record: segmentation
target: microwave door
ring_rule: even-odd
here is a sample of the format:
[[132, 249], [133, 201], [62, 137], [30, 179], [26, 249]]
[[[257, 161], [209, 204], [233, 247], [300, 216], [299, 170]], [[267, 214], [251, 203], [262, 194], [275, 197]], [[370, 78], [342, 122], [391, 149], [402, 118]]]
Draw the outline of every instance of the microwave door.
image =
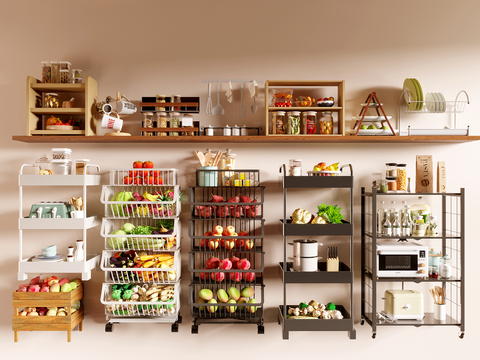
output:
[[416, 274], [418, 270], [418, 254], [379, 254], [378, 259], [378, 270], [386, 275], [390, 273], [392, 277], [400, 275], [407, 276]]

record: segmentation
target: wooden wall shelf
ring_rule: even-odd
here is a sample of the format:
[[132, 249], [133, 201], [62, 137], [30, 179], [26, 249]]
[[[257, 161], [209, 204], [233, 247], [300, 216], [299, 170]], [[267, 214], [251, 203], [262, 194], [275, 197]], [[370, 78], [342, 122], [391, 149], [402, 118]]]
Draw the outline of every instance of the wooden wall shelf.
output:
[[476, 141], [480, 141], [480, 136], [375, 136], [349, 136], [323, 135], [306, 135], [288, 136], [284, 135], [270, 136], [168, 136], [131, 136], [127, 137], [91, 136], [20, 136], [12, 136], [12, 140], [28, 143], [126, 143], [222, 143], [296, 143], [403, 143], [460, 143]]

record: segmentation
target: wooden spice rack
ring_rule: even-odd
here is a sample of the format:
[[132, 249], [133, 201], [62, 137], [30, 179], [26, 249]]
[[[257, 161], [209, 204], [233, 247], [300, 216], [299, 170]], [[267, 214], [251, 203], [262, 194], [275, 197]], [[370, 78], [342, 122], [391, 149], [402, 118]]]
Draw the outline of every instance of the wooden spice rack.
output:
[[[71, 331], [78, 325], [80, 332], [83, 328], [84, 310], [83, 305], [76, 311], [72, 314], [72, 306], [83, 299], [84, 293], [83, 284], [70, 292], [13, 292], [12, 297], [12, 304], [14, 308], [14, 314], [12, 318], [12, 328], [14, 332], [14, 341], [18, 343], [18, 331], [67, 331], [67, 341], [71, 342]], [[67, 316], [19, 316], [19, 307], [65, 307], [67, 310]]]

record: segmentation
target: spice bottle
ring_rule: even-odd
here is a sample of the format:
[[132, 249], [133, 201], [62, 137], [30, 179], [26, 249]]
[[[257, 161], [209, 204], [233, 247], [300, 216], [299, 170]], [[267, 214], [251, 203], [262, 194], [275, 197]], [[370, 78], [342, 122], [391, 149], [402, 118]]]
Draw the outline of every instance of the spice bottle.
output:
[[392, 225], [390, 221], [389, 220], [388, 216], [387, 216], [383, 224], [383, 228], [384, 232], [383, 236], [392, 236]]
[[407, 217], [405, 217], [402, 223], [402, 236], [411, 236], [412, 226], [409, 216]]
[[452, 263], [450, 258], [447, 254], [440, 259], [439, 272], [440, 276], [443, 278], [449, 279], [452, 275]]
[[[168, 121], [166, 112], [161, 111], [156, 113], [157, 119], [157, 128], [167, 128]], [[163, 131], [158, 131], [156, 132], [157, 136], [167, 136], [167, 132]]]
[[[182, 117], [182, 127], [185, 128], [193, 128], [193, 115], [191, 114], [184, 114]], [[195, 132], [191, 131], [186, 131], [185, 134], [187, 136], [193, 136]]]
[[[156, 95], [156, 103], [165, 103], [165, 97], [167, 96], [163, 95]], [[165, 107], [161, 106], [163, 107], [156, 107], [156, 111], [158, 112], [159, 111], [163, 111], [163, 112], [165, 111]]]
[[52, 75], [51, 62], [47, 61], [42, 61], [42, 83], [51, 83]]
[[[153, 113], [151, 112], [145, 112], [144, 115], [143, 127], [146, 128], [153, 128]], [[143, 136], [153, 136], [155, 132], [151, 131], [144, 131], [140, 134]]]
[[377, 234], [382, 235], [383, 235], [383, 224], [386, 218], [388, 213], [386, 208], [384, 206], [385, 202], [381, 200], [381, 204], [377, 212]]
[[[176, 112], [172, 112], [171, 114], [170, 112], [170, 128], [179, 128], [180, 126], [180, 113]], [[171, 135], [169, 136], [179, 136], [179, 132], [175, 131], [171, 131], [169, 134]]]

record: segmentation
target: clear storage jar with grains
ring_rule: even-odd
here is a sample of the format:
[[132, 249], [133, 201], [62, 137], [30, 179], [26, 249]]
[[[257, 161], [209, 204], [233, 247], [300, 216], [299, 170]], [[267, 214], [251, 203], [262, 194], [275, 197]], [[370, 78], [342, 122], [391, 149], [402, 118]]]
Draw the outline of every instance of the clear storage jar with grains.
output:
[[326, 111], [320, 113], [319, 124], [319, 134], [321, 134], [328, 135], [333, 134], [333, 119], [332, 112], [328, 111]]
[[[144, 115], [143, 127], [146, 128], [153, 128], [153, 113], [151, 112], [145, 112]], [[153, 136], [155, 132], [151, 131], [144, 131], [140, 134], [143, 136]]]
[[[168, 121], [167, 114], [166, 112], [161, 111], [156, 113], [157, 119], [157, 128], [167, 128]], [[163, 131], [157, 131], [157, 136], [167, 136], [167, 132]]]
[[396, 178], [397, 186], [397, 191], [407, 192], [407, 165], [405, 164], [397, 164], [397, 180]]
[[[171, 113], [170, 114], [170, 128], [179, 128], [180, 126], [180, 113], [178, 112], [173, 112]], [[179, 132], [175, 131], [173, 131], [168, 134], [171, 136], [179, 136]]]

